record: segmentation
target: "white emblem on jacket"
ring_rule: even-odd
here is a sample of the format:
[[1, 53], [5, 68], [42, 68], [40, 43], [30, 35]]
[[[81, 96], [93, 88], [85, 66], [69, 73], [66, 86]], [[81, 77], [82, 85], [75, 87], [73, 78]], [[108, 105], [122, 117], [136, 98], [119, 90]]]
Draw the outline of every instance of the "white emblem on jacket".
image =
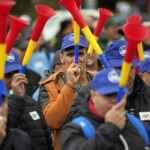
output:
[[149, 120], [150, 120], [150, 112], [139, 112], [140, 118], [140, 120], [144, 121]]
[[39, 120], [40, 118], [40, 117], [37, 112], [38, 111], [31, 111], [33, 112], [29, 112], [29, 113], [33, 120]]

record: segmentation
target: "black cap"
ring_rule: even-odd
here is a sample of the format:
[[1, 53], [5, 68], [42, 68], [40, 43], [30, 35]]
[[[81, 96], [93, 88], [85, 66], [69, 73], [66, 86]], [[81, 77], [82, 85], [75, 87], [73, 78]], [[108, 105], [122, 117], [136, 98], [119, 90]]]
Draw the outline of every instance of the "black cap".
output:
[[111, 26], [120, 26], [120, 25], [122, 21], [120, 17], [118, 16], [112, 16], [114, 17], [110, 17], [106, 22], [104, 26], [106, 28], [110, 27]]
[[24, 35], [25, 40], [29, 41], [31, 37], [33, 30], [33, 28], [28, 28], [28, 31], [27, 29]]
[[21, 50], [25, 51], [27, 48], [28, 44], [29, 43], [25, 41], [22, 36], [19, 35], [16, 40], [13, 46], [15, 48], [21, 49]]
[[69, 19], [67, 20], [65, 20], [61, 22], [60, 27], [60, 32], [61, 32], [65, 29], [66, 29], [68, 25], [72, 24], [71, 20]]
[[62, 64], [59, 56], [61, 54], [61, 50], [57, 50], [53, 59], [53, 63], [52, 66], [54, 70], [55, 65], [59, 65]]

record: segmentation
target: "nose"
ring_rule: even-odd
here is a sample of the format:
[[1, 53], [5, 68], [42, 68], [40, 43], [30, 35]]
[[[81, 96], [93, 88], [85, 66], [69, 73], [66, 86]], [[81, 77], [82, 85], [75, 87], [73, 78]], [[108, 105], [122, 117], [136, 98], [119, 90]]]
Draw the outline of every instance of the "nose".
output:
[[116, 98], [110, 98], [109, 102], [112, 106], [113, 105], [116, 103]]

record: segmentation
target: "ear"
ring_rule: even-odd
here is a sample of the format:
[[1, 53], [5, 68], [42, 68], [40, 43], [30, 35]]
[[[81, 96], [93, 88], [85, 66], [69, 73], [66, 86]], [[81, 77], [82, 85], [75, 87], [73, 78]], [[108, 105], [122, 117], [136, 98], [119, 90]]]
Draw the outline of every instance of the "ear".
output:
[[64, 56], [65, 55], [61, 54], [59, 56], [62, 64], [64, 64]]
[[104, 65], [102, 65], [102, 69], [106, 69], [106, 66]]
[[91, 90], [91, 97], [93, 104], [94, 102], [94, 101], [96, 93], [95, 91]]

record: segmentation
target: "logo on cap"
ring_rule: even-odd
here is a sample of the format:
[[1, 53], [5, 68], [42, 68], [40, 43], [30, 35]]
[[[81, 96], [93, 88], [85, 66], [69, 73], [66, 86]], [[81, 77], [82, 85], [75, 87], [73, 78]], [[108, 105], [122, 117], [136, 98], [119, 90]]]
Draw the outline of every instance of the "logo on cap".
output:
[[120, 77], [114, 69], [113, 71], [109, 72], [108, 75], [108, 80], [112, 83], [119, 83], [120, 79]]
[[125, 56], [126, 52], [126, 45], [122, 46], [119, 48], [119, 53], [123, 56]]
[[150, 53], [148, 52], [144, 52], [144, 56], [145, 60], [146, 58], [150, 58]]
[[74, 41], [74, 35], [71, 35], [69, 38], [70, 41]]
[[15, 57], [11, 52], [7, 58], [7, 62], [14, 62], [15, 61]]

